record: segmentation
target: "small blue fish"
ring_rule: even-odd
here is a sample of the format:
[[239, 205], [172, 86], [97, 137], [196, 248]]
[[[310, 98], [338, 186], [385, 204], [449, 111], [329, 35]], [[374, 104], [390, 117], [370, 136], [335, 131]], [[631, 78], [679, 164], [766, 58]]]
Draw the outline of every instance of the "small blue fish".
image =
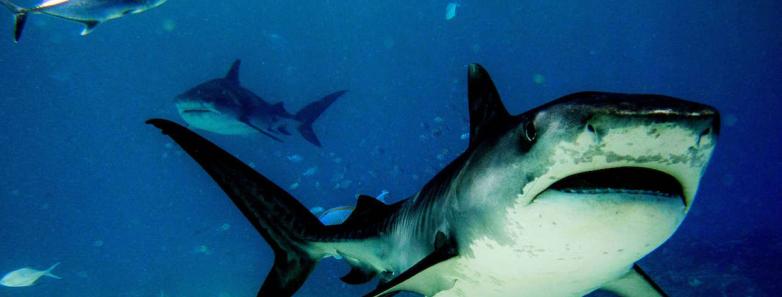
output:
[[298, 154], [294, 154], [286, 157], [290, 162], [297, 163], [301, 162], [303, 159], [304, 158], [300, 155]]
[[446, 9], [445, 19], [448, 20], [450, 20], [454, 18], [457, 14], [457, 8], [462, 5], [456, 2], [452, 2], [447, 4]]
[[47, 0], [37, 6], [30, 8], [24, 8], [17, 5], [8, 0], [0, 0], [0, 3], [15, 14], [14, 42], [18, 42], [21, 36], [28, 14], [34, 13], [49, 15], [76, 22], [82, 23], [85, 27], [80, 35], [86, 35], [93, 31], [96, 26], [104, 22], [122, 17], [129, 14], [136, 14], [160, 6], [168, 0]]
[[376, 197], [376, 199], [384, 203], [387, 203], [386, 199], [387, 195], [388, 197], [389, 191], [384, 189], [385, 190], [382, 190], [380, 194]]

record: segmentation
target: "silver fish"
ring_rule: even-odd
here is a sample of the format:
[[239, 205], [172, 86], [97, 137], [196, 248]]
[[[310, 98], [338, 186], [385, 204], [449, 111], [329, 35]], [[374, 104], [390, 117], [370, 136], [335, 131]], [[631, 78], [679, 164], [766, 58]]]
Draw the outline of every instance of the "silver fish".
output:
[[40, 277], [46, 276], [57, 279], [61, 279], [61, 277], [54, 275], [51, 271], [61, 263], [58, 262], [47, 269], [43, 271], [38, 270], [31, 268], [26, 267], [8, 273], [0, 279], [0, 285], [8, 287], [25, 287], [34, 285]]

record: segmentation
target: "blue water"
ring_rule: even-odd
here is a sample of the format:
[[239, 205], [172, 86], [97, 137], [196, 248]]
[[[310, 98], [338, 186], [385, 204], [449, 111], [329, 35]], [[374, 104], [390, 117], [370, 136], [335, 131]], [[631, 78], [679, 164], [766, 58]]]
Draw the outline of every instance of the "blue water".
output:
[[[87, 37], [78, 36], [81, 26], [47, 16], [32, 15], [20, 44], [11, 43], [11, 13], [0, 12], [0, 177], [0, 274], [25, 266], [43, 269], [58, 261], [61, 280], [47, 278], [30, 288], [0, 288], [0, 296], [17, 297], [37, 296], [208, 297], [254, 296], [272, 262], [270, 248], [198, 166], [158, 131], [142, 123], [151, 116], [178, 120], [172, 97], [199, 82], [223, 75], [234, 58], [243, 58], [242, 84], [271, 102], [284, 101], [290, 111], [334, 90], [349, 89], [314, 125], [324, 147], [319, 149], [294, 136], [281, 144], [259, 135], [234, 137], [202, 133], [289, 190], [308, 207], [351, 205], [356, 194], [390, 190], [389, 201], [401, 199], [412, 193], [467, 146], [459, 136], [467, 131], [465, 64], [479, 61], [491, 72], [509, 110], [516, 114], [573, 91], [592, 90], [667, 94], [716, 106], [722, 113], [723, 127], [719, 146], [704, 177], [693, 210], [674, 237], [641, 263], [672, 296], [778, 296], [782, 266], [782, 170], [782, 70], [782, 3], [775, 1], [462, 1], [454, 19], [445, 20], [446, 1], [342, 1], [172, 0], [157, 9], [102, 25]], [[348, 267], [329, 259], [323, 262], [296, 296], [360, 296], [373, 286], [349, 287], [337, 280]], [[318, 167], [315, 175], [301, 176], [311, 167]], [[287, 156], [301, 155], [301, 162], [290, 162]]]

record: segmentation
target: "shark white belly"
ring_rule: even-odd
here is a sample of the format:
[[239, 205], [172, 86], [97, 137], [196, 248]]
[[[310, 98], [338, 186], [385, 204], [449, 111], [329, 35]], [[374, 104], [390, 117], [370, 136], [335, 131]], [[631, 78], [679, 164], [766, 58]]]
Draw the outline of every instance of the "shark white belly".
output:
[[678, 226], [684, 217], [684, 206], [674, 198], [643, 195], [585, 195], [574, 201], [572, 195], [554, 191], [548, 191], [540, 195], [531, 205], [518, 205], [507, 210], [505, 232], [510, 240], [494, 240], [488, 237], [478, 238], [469, 243], [452, 265], [452, 271], [439, 271], [457, 279], [451, 289], [437, 293], [436, 297], [455, 297], [484, 296], [488, 297], [533, 296], [549, 297], [583, 296], [606, 283], [628, 272], [630, 265], [662, 244]]
[[237, 120], [234, 115], [227, 115], [214, 111], [202, 110], [198, 111], [190, 110], [184, 110], [180, 108], [180, 116], [193, 128], [211, 131], [220, 131], [221, 134], [228, 135], [236, 135], [257, 134], [259, 131], [245, 123]]

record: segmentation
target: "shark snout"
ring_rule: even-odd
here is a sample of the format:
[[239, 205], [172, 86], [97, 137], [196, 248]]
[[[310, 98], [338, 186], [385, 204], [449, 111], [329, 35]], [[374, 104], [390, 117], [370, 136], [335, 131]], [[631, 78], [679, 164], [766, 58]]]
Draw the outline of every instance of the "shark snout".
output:
[[583, 125], [583, 129], [590, 132], [598, 141], [612, 129], [620, 128], [620, 130], [636, 127], [641, 127], [645, 129], [647, 135], [653, 138], [658, 138], [664, 133], [669, 133], [675, 128], [678, 133], [690, 135], [689, 140], [679, 139], [682, 143], [690, 143], [697, 147], [707, 143], [714, 143], [720, 131], [720, 116], [718, 111], [710, 106], [666, 96], [654, 95], [636, 95], [594, 92], [588, 92], [571, 95], [563, 99], [563, 108], [558, 110], [562, 113], [568, 113], [572, 110], [582, 110], [581, 121], [574, 118], [576, 125]]

